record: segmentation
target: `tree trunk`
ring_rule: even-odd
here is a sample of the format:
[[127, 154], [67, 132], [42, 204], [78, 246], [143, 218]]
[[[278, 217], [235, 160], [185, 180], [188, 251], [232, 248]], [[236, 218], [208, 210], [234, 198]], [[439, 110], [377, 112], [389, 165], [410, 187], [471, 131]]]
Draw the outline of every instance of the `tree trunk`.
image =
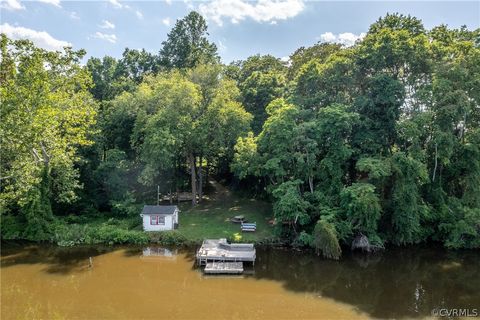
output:
[[205, 180], [206, 184], [208, 183], [209, 179], [210, 170], [209, 165], [210, 162], [207, 157], [207, 163], [205, 173]]
[[195, 159], [193, 154], [191, 152], [189, 155], [189, 162], [191, 169], [191, 177], [192, 205], [195, 206], [196, 204], [196, 196], [197, 192], [196, 187], [196, 180]]
[[46, 147], [45, 147], [43, 142], [40, 143], [40, 144], [43, 157], [43, 160], [46, 166], [48, 166], [50, 161], [50, 154], [49, 156], [46, 150]]
[[203, 192], [203, 183], [202, 166], [202, 156], [200, 156], [199, 161], [198, 169], [199, 183], [199, 192], [198, 190], [199, 198], [199, 204], [202, 200]]
[[432, 177], [432, 182], [435, 182], [436, 172], [437, 171], [438, 159], [437, 152], [438, 154], [437, 142], [435, 145], [435, 164]]
[[309, 183], [310, 191], [313, 195], [314, 191], [313, 178], [311, 175], [308, 179]]

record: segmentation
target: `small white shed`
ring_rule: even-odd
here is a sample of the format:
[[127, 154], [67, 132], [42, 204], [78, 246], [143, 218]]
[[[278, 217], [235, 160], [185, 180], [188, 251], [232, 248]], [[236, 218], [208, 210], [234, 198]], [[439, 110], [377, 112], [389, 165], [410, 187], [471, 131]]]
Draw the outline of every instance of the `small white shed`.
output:
[[178, 228], [178, 218], [179, 210], [176, 205], [145, 205], [140, 215], [143, 220], [143, 227], [144, 231], [159, 231], [172, 230]]

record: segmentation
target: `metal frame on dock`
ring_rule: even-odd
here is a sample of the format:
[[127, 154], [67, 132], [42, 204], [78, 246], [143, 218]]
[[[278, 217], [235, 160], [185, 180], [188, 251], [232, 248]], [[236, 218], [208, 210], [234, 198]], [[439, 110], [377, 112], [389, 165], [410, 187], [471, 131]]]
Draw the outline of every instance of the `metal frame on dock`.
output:
[[256, 257], [256, 251], [253, 244], [229, 244], [226, 239], [207, 239], [203, 241], [202, 245], [196, 254], [196, 261], [198, 265], [206, 265], [210, 262], [251, 262], [254, 264]]
[[208, 262], [203, 270], [205, 274], [239, 274], [243, 273], [244, 269], [243, 266], [243, 262]]

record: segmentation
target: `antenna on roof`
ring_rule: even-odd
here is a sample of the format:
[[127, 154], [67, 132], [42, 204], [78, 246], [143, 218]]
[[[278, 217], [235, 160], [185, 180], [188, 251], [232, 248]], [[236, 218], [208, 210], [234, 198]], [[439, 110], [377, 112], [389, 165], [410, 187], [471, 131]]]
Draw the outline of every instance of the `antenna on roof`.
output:
[[160, 187], [161, 186], [157, 185], [157, 205], [160, 205]]

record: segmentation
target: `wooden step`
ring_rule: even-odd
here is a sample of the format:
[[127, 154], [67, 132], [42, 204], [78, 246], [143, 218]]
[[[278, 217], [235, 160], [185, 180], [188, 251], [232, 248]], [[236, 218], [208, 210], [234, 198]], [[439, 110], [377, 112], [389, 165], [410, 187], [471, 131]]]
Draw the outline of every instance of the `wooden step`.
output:
[[239, 274], [243, 273], [243, 263], [241, 262], [210, 262], [208, 263], [207, 263], [204, 269], [204, 273], [209, 274]]

